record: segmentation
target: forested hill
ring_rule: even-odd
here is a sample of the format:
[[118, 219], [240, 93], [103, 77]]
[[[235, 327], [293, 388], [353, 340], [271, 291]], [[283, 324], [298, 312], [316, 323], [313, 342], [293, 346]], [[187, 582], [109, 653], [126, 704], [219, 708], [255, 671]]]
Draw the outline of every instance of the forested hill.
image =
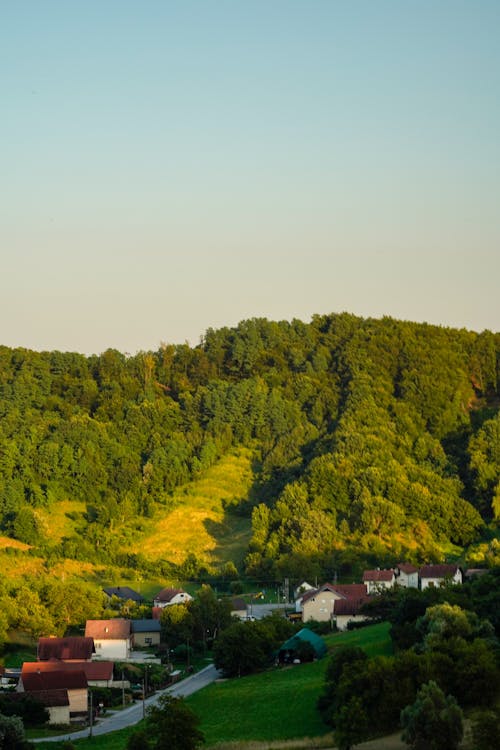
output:
[[[0, 532], [50, 553], [94, 561], [97, 555], [130, 566], [144, 564], [140, 555], [124, 555], [123, 538], [139, 519], [171, 511], [173, 490], [198, 478], [223, 457], [244, 445], [254, 456], [255, 482], [246, 501], [228, 509], [252, 520], [252, 538], [246, 561], [247, 572], [255, 576], [314, 569], [329, 575], [333, 551], [366, 550], [379, 559], [432, 559], [450, 544], [464, 546], [476, 538], [485, 520], [500, 516], [500, 333], [479, 333], [385, 319], [375, 320], [340, 314], [314, 317], [310, 324], [252, 319], [233, 327], [207, 331], [199, 347], [164, 345], [157, 351], [128, 356], [111, 349], [99, 356], [0, 348]], [[53, 542], [46, 511], [68, 501], [78, 501], [84, 506], [84, 532]]]

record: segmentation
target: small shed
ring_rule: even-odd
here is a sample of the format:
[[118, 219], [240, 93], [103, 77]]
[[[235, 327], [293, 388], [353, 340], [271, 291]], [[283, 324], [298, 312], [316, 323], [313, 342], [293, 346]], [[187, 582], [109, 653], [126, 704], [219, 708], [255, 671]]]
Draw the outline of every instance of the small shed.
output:
[[315, 659], [321, 659], [327, 652], [327, 648], [322, 638], [308, 628], [303, 628], [284, 643], [280, 648], [278, 652], [278, 659], [280, 663], [291, 663], [296, 659], [300, 659], [300, 655], [306, 648], [305, 644], [312, 648]]

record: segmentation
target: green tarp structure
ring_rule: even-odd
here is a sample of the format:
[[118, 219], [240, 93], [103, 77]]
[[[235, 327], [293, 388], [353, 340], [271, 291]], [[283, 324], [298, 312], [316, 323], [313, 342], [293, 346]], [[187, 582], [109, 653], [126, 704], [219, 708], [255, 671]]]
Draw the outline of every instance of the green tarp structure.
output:
[[293, 659], [295, 653], [299, 650], [301, 642], [308, 642], [313, 648], [317, 659], [322, 658], [327, 652], [326, 646], [322, 638], [308, 628], [303, 628], [297, 633], [285, 642], [279, 649], [278, 656], [280, 661], [287, 661], [286, 655], [288, 655]]

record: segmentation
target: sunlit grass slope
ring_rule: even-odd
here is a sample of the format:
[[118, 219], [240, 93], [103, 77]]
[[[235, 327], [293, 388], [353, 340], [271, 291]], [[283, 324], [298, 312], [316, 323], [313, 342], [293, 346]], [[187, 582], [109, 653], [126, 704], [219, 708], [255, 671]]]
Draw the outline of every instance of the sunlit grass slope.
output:
[[195, 554], [198, 559], [210, 565], [231, 560], [238, 565], [245, 555], [251, 532], [250, 519], [234, 513], [231, 509], [247, 499], [254, 477], [252, 472], [250, 452], [242, 450], [237, 453], [227, 456], [205, 473], [203, 477], [176, 491], [173, 497], [175, 508], [162, 516], [158, 516], [149, 525], [149, 530], [133, 546], [133, 551], [139, 552], [151, 560], [164, 559], [177, 563], [183, 562], [189, 553]]

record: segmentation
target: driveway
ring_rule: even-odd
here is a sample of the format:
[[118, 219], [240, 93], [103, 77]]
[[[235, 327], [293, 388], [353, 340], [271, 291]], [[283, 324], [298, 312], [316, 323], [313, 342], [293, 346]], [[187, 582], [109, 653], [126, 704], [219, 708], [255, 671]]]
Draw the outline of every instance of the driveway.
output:
[[[136, 724], [143, 718], [144, 712], [149, 706], [158, 704], [160, 697], [166, 693], [179, 697], [185, 697], [205, 687], [216, 680], [219, 676], [219, 672], [212, 664], [180, 682], [164, 690], [158, 691], [143, 702], [139, 701], [125, 709], [110, 714], [99, 719], [99, 722], [92, 727], [92, 735], [102, 735]], [[31, 740], [35, 742], [60, 742], [67, 738], [72, 739], [84, 738], [89, 736], [90, 730], [87, 726], [86, 728], [66, 735], [61, 735], [54, 737], [47, 737]]]

